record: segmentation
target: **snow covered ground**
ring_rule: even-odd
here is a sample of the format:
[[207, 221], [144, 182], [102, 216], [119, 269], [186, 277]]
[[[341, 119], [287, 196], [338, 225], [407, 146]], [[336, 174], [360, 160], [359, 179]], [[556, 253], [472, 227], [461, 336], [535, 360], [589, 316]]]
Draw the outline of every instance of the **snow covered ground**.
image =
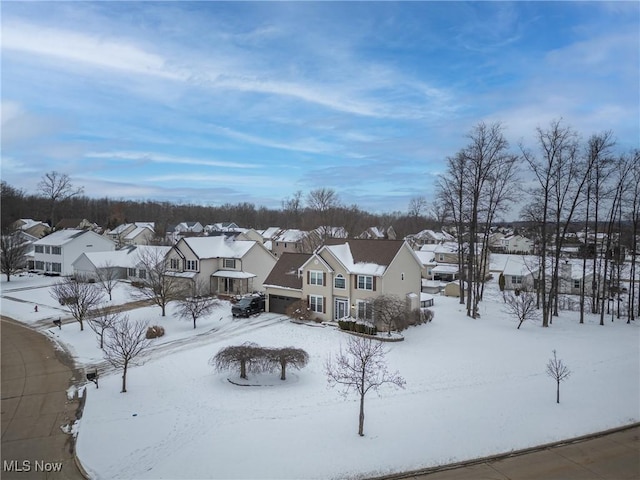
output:
[[[79, 428], [77, 451], [82, 463], [94, 478], [332, 478], [363, 477], [436, 465], [518, 449], [640, 421], [640, 324], [617, 320], [600, 327], [595, 316], [579, 326], [576, 312], [562, 312], [549, 329], [529, 322], [516, 331], [517, 322], [502, 311], [502, 300], [494, 283], [488, 289], [479, 320], [468, 319], [456, 298], [435, 297], [434, 322], [405, 331], [405, 341], [388, 345], [387, 362], [391, 370], [399, 370], [406, 380], [406, 390], [383, 389], [366, 397], [365, 437], [358, 437], [358, 403], [355, 396], [344, 398], [328, 387], [323, 370], [325, 359], [344, 343], [348, 335], [332, 328], [293, 324], [283, 317], [267, 313], [248, 319], [233, 319], [227, 303], [199, 322], [195, 330], [190, 322], [176, 319], [173, 307], [163, 319], [157, 306], [129, 311], [131, 318], [141, 318], [165, 327], [166, 336], [154, 341], [154, 350], [128, 374], [128, 393], [120, 393], [120, 374], [105, 367], [92, 330], [79, 331], [78, 323], [65, 324], [59, 331], [49, 321], [66, 313], [49, 295], [47, 285], [53, 280], [40, 277], [19, 277], [2, 284], [1, 314], [29, 323], [65, 344], [81, 363], [103, 367], [99, 390], [91, 383], [86, 388], [86, 404]], [[310, 355], [309, 366], [299, 371], [291, 370], [285, 383], [278, 380], [278, 373], [253, 380], [271, 386], [243, 387], [231, 384], [226, 378], [237, 378], [238, 372], [215, 372], [208, 362], [221, 348], [248, 341], [271, 347], [292, 346], [305, 349]], [[545, 368], [554, 348], [573, 373], [561, 386], [561, 404], [555, 404], [555, 381], [546, 375]], [[113, 304], [131, 301], [124, 284], [115, 291]], [[41, 288], [24, 289], [39, 283]]]

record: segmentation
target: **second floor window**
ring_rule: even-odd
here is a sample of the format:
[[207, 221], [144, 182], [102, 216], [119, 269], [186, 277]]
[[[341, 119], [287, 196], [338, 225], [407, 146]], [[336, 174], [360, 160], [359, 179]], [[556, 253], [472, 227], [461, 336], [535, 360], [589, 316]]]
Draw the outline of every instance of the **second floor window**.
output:
[[51, 250], [51, 253], [55, 255], [61, 255], [61, 247], [57, 246], [53, 246]]
[[173, 270], [179, 270], [180, 268], [180, 259], [175, 258], [171, 258], [170, 261], [170, 268]]
[[335, 277], [334, 282], [334, 288], [341, 289], [345, 289], [346, 287], [346, 281], [344, 276], [340, 274], [339, 274]]
[[235, 259], [224, 258], [223, 264], [224, 268], [235, 269], [236, 265], [235, 263]]
[[358, 281], [358, 289], [365, 290], [373, 290], [373, 277], [368, 275], [358, 275], [357, 279]]
[[323, 279], [324, 275], [322, 271], [310, 271], [309, 274], [309, 284], [314, 285], [318, 285], [322, 286], [324, 283]]
[[36, 245], [35, 248], [35, 252], [38, 253], [44, 253], [44, 247], [41, 245]]
[[197, 260], [186, 260], [186, 267], [185, 269], [189, 271], [197, 271], [198, 269], [198, 264]]

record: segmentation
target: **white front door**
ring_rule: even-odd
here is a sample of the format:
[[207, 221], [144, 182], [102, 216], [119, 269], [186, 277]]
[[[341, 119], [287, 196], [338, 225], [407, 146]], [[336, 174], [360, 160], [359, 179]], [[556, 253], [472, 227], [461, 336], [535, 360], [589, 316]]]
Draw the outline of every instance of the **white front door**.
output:
[[335, 321], [348, 316], [349, 311], [348, 306], [348, 300], [344, 299], [335, 299], [334, 317]]

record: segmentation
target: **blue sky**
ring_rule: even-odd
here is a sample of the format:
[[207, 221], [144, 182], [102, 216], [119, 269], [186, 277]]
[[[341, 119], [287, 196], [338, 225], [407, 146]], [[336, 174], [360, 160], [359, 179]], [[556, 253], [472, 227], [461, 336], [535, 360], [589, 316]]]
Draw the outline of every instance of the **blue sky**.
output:
[[54, 170], [66, 173], [91, 196], [130, 199], [149, 199], [212, 205], [245, 201], [275, 209], [296, 191], [325, 187], [336, 189], [343, 202], [374, 212], [405, 211], [412, 196], [434, 197], [434, 178], [443, 172], [444, 160], [465, 145], [465, 134], [479, 122], [501, 121], [514, 151], [520, 141], [532, 147], [535, 128], [560, 117], [585, 137], [604, 130], [613, 130], [621, 152], [640, 147], [640, 4], [636, 2], [471, 2], [256, 2], [4, 2], [2, 12], [2, 179], [32, 194], [43, 172]]

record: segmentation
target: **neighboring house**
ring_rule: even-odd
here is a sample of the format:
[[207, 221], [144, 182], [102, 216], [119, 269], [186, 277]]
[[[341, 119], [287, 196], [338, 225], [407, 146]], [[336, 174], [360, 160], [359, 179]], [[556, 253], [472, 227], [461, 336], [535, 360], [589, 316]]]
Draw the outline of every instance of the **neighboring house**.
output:
[[455, 242], [455, 238], [451, 235], [443, 231], [438, 232], [428, 229], [426, 229], [416, 234], [409, 235], [405, 238], [415, 250], [426, 244], [441, 244], [447, 242]]
[[[124, 247], [123, 249], [112, 251], [83, 253], [72, 264], [75, 275], [84, 276], [82, 277], [97, 279], [100, 272], [110, 268], [115, 269], [116, 273], [115, 277], [118, 279], [139, 280], [147, 277], [146, 271], [140, 261], [141, 255], [151, 258], [163, 258], [172, 247], [166, 246], [157, 246], [135, 245]], [[150, 251], [158, 252], [150, 256], [148, 255]]]
[[171, 226], [167, 228], [166, 236], [167, 240], [174, 244], [178, 242], [181, 238], [186, 237], [201, 235], [204, 231], [204, 227], [198, 222], [182, 222], [174, 226]]
[[71, 229], [80, 230], [90, 230], [96, 232], [102, 231], [100, 227], [96, 224], [86, 219], [63, 218], [55, 226], [55, 230]]
[[534, 279], [537, 278], [537, 272], [539, 268], [539, 258], [532, 256], [520, 256], [512, 255], [507, 257], [506, 261], [503, 266], [502, 274], [505, 280], [505, 290], [511, 290], [522, 289], [533, 290], [535, 284]]
[[396, 235], [395, 231], [392, 226], [387, 228], [381, 227], [370, 227], [358, 236], [355, 238], [364, 239], [387, 239], [394, 240], [396, 239]]
[[209, 224], [204, 227], [204, 233], [207, 235], [216, 235], [230, 233], [238, 233], [243, 230], [237, 224], [233, 222], [221, 222], [219, 223]]
[[236, 240], [247, 240], [259, 242], [262, 244], [265, 242], [261, 233], [255, 230], [250, 228], [251, 229], [242, 229], [242, 231], [235, 236]]
[[20, 230], [33, 237], [37, 239], [41, 238], [50, 233], [51, 229], [49, 225], [44, 222], [31, 219], [19, 219], [14, 222], [11, 226], [11, 230]]
[[[314, 253], [300, 266], [295, 269], [299, 276], [295, 284], [275, 285], [279, 279], [270, 277], [265, 289], [268, 295], [286, 296], [284, 292], [290, 292], [290, 298], [303, 298], [313, 312], [316, 319], [324, 321], [338, 319], [349, 316], [374, 322], [373, 314], [372, 299], [383, 294], [396, 295], [406, 300], [410, 309], [419, 308], [419, 296], [421, 285], [421, 264], [415, 253], [406, 242], [389, 240], [372, 240], [354, 239], [350, 240], [328, 239], [325, 244]], [[285, 267], [278, 267], [280, 274], [296, 264], [287, 256]], [[293, 283], [295, 275], [290, 274], [289, 278]], [[282, 305], [286, 302], [282, 301], [276, 305]], [[300, 289], [296, 286], [302, 281]], [[304, 257], [298, 257], [293, 260], [299, 260]], [[274, 311], [272, 302], [270, 311]]]
[[80, 230], [66, 229], [57, 231], [39, 240], [34, 243], [34, 271], [42, 273], [64, 275], [71, 275], [73, 271], [73, 263], [82, 253], [92, 252], [111, 251], [115, 250], [115, 243], [109, 239], [90, 230]]
[[286, 229], [281, 231], [272, 238], [272, 252], [276, 257], [280, 257], [284, 252], [295, 253], [299, 253], [303, 252], [303, 243], [308, 233], [305, 231], [294, 229]]
[[155, 236], [155, 226], [154, 222], [136, 222], [123, 224], [104, 234], [119, 246], [130, 245], [146, 245], [150, 244]]
[[235, 240], [220, 236], [211, 237], [189, 237], [180, 239], [169, 251], [166, 258], [173, 275], [191, 281], [193, 285], [200, 283], [206, 283], [209, 287], [211, 293], [221, 295], [240, 295], [256, 291], [262, 291], [264, 281], [276, 262], [276, 258], [263, 246], [261, 242], [245, 240]]
[[511, 235], [509, 236], [504, 236], [500, 241], [500, 250], [505, 253], [515, 253], [528, 254], [533, 252], [533, 241], [523, 236], [519, 235]]

